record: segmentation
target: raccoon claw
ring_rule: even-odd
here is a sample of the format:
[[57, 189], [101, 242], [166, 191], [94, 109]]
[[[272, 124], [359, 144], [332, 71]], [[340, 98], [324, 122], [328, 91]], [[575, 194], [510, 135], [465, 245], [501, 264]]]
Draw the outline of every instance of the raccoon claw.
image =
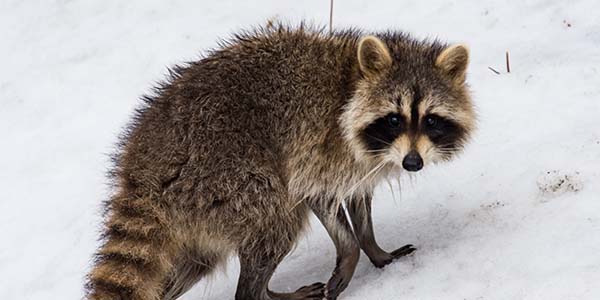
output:
[[416, 250], [417, 250], [413, 245], [409, 244], [402, 247], [391, 252], [393, 259], [396, 259], [407, 255], [410, 254]]
[[313, 284], [302, 287], [295, 291], [293, 295], [298, 296], [298, 299], [304, 299], [308, 300], [310, 299], [319, 300], [323, 298], [325, 293], [324, 288], [325, 290], [325, 284], [320, 282], [318, 282]]
[[413, 245], [409, 244], [392, 251], [391, 253], [383, 252], [384, 255], [377, 255], [381, 257], [369, 257], [374, 266], [378, 268], [382, 268], [389, 264], [394, 260], [410, 254], [416, 250], [417, 250]]
[[271, 300], [322, 300], [325, 296], [325, 284], [320, 282], [305, 286], [304, 286], [291, 293], [278, 293], [267, 289], [268, 299]]

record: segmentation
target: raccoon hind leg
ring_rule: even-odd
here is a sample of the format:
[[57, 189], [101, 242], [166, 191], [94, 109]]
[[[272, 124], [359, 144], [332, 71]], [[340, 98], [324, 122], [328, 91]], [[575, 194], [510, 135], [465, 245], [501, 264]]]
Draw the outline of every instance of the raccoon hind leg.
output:
[[324, 284], [318, 283], [301, 288], [291, 293], [279, 293], [268, 290], [268, 284], [276, 268], [293, 247], [301, 231], [307, 223], [308, 215], [307, 207], [303, 204], [295, 205], [293, 201], [289, 201], [286, 188], [282, 181], [274, 176], [268, 178], [255, 176], [256, 180], [249, 182], [247, 192], [240, 201], [248, 204], [247, 211], [251, 211], [254, 215], [246, 217], [244, 222], [237, 230], [236, 236], [242, 237], [237, 246], [237, 252], [240, 263], [240, 273], [235, 300], [313, 300], [322, 299], [324, 295]]
[[268, 289], [268, 284], [277, 266], [292, 247], [293, 243], [288, 245], [278, 245], [278, 251], [269, 253], [268, 251], [274, 249], [272, 244], [266, 246], [254, 245], [254, 247], [241, 250], [239, 254], [240, 264], [240, 276], [235, 298], [237, 300], [318, 300], [323, 299], [325, 283], [317, 283], [299, 288], [296, 292], [286, 293], [274, 292]]

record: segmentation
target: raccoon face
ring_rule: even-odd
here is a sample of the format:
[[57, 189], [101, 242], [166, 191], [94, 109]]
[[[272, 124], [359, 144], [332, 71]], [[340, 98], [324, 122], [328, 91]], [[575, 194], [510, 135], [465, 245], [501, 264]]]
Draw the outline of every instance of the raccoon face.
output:
[[406, 42], [403, 36], [396, 37], [392, 36], [380, 38], [368, 36], [360, 40], [358, 47], [358, 63], [361, 76], [354, 95], [347, 105], [340, 120], [347, 140], [353, 149], [357, 160], [370, 161], [376, 163], [392, 163], [410, 172], [420, 171], [427, 164], [448, 160], [462, 149], [474, 127], [475, 117], [468, 89], [465, 82], [465, 75], [468, 62], [468, 50], [462, 45], [446, 47], [435, 44], [430, 45]]

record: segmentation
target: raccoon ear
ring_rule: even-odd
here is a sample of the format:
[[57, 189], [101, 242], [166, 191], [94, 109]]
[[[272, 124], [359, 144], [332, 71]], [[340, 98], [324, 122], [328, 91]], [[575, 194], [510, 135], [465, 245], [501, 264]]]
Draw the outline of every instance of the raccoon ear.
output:
[[392, 63], [392, 59], [386, 45], [378, 38], [374, 36], [366, 36], [361, 39], [358, 44], [358, 61], [361, 72], [367, 77], [371, 77], [376, 76], [390, 67]]
[[463, 84], [465, 80], [466, 71], [469, 61], [469, 51], [466, 45], [458, 44], [449, 47], [442, 51], [442, 53], [436, 58], [435, 65], [446, 74], [451, 77], [454, 82], [458, 84]]

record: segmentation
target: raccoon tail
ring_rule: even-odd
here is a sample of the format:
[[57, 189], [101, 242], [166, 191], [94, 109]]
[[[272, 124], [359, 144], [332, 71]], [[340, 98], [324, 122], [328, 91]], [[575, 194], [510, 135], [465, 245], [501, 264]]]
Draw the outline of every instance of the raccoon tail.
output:
[[116, 197], [111, 200], [108, 209], [108, 219], [103, 237], [104, 243], [96, 254], [94, 266], [87, 278], [86, 291], [86, 297], [90, 300], [160, 300], [164, 292], [164, 282], [172, 271], [172, 264], [175, 256], [174, 245], [165, 226], [166, 220], [165, 216], [152, 200], [144, 199], [129, 199], [125, 197]]

